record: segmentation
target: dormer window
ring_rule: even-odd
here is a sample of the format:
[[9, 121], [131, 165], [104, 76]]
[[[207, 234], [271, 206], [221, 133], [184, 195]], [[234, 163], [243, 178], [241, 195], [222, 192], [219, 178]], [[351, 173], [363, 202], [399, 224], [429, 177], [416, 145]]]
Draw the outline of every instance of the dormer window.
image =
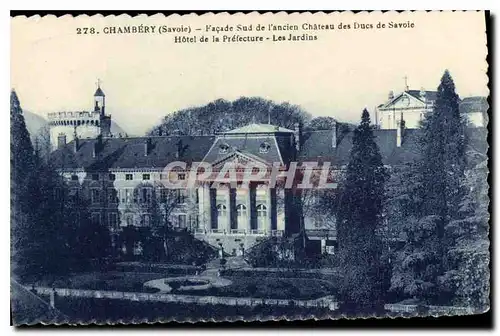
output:
[[270, 148], [271, 147], [269, 143], [265, 142], [261, 144], [259, 148], [259, 152], [261, 153], [265, 153], [269, 152]]
[[225, 143], [222, 143], [219, 147], [219, 152], [220, 154], [224, 154], [228, 153], [229, 149], [229, 145]]

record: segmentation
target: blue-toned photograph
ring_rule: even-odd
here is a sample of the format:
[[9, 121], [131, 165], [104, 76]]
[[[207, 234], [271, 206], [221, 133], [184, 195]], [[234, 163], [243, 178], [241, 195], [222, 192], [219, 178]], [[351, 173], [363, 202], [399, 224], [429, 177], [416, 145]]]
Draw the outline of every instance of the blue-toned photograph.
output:
[[13, 325], [170, 322], [203, 322], [412, 317], [485, 314], [490, 308], [489, 174], [488, 135], [489, 98], [485, 13], [480, 11], [446, 12], [366, 12], [185, 15], [124, 16], [15, 16], [11, 18], [10, 164], [11, 176], [11, 312]]

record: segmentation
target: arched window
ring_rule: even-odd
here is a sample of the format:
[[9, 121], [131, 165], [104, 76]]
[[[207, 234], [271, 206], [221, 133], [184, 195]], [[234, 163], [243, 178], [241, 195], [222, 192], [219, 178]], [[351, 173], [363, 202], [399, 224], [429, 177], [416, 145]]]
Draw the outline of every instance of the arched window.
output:
[[227, 214], [227, 209], [225, 205], [223, 204], [218, 204], [217, 207], [217, 215], [220, 217], [225, 217]]
[[242, 204], [238, 204], [236, 208], [237, 212], [237, 216], [239, 217], [246, 216], [247, 214], [247, 210], [246, 206]]
[[257, 207], [257, 217], [266, 217], [267, 215], [267, 207], [265, 205], [261, 204], [260, 203]]

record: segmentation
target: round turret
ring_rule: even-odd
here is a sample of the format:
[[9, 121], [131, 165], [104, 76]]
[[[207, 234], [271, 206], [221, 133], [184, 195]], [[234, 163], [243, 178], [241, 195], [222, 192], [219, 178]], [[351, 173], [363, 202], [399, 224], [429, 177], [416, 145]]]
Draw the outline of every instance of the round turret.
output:
[[48, 122], [50, 129], [50, 138], [53, 151], [61, 144], [61, 136], [65, 134], [67, 141], [72, 141], [76, 136], [80, 139], [91, 138], [95, 138], [100, 135], [106, 136], [110, 136], [109, 132], [111, 120], [111, 117], [105, 115], [105, 95], [100, 86], [100, 82], [98, 82], [98, 87], [94, 95], [94, 109], [90, 111], [80, 111], [54, 112], [48, 114]]

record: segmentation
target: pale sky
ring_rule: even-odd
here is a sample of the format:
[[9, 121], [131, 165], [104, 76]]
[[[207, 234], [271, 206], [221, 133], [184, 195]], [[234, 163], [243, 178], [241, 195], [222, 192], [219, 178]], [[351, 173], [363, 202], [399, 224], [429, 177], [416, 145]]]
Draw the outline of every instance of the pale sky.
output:
[[[168, 113], [191, 106], [202, 105], [219, 98], [234, 100], [241, 96], [258, 96], [280, 102], [286, 101], [299, 105], [314, 116], [331, 116], [343, 121], [357, 122], [364, 107], [373, 112], [375, 106], [385, 101], [390, 90], [403, 91], [405, 75], [411, 89], [435, 90], [445, 69], [450, 70], [460, 96], [479, 95], [487, 96], [487, 53], [484, 14], [480, 12], [408, 13], [275, 14], [180, 16], [126, 17], [73, 17], [13, 18], [11, 28], [11, 86], [16, 89], [23, 108], [46, 117], [49, 112], [91, 109], [97, 78], [102, 79], [102, 88], [106, 94], [106, 108], [116, 122], [130, 134], [141, 135]], [[318, 36], [316, 41], [289, 42], [178, 44], [173, 43], [174, 34], [146, 34], [108, 35], [103, 33], [103, 28], [112, 26], [147, 25], [201, 28], [189, 36], [210, 36], [218, 34], [202, 32], [206, 24], [219, 25], [253, 24], [254, 32], [231, 32], [226, 35], [261, 35], [272, 39], [272, 35], [284, 35], [287, 39], [290, 32], [255, 32], [255, 25], [316, 23], [326, 24], [353, 23], [404, 22], [413, 21], [416, 28], [355, 30], [324, 30], [291, 32]], [[76, 35], [76, 27], [92, 27], [100, 31], [100, 35]]]

